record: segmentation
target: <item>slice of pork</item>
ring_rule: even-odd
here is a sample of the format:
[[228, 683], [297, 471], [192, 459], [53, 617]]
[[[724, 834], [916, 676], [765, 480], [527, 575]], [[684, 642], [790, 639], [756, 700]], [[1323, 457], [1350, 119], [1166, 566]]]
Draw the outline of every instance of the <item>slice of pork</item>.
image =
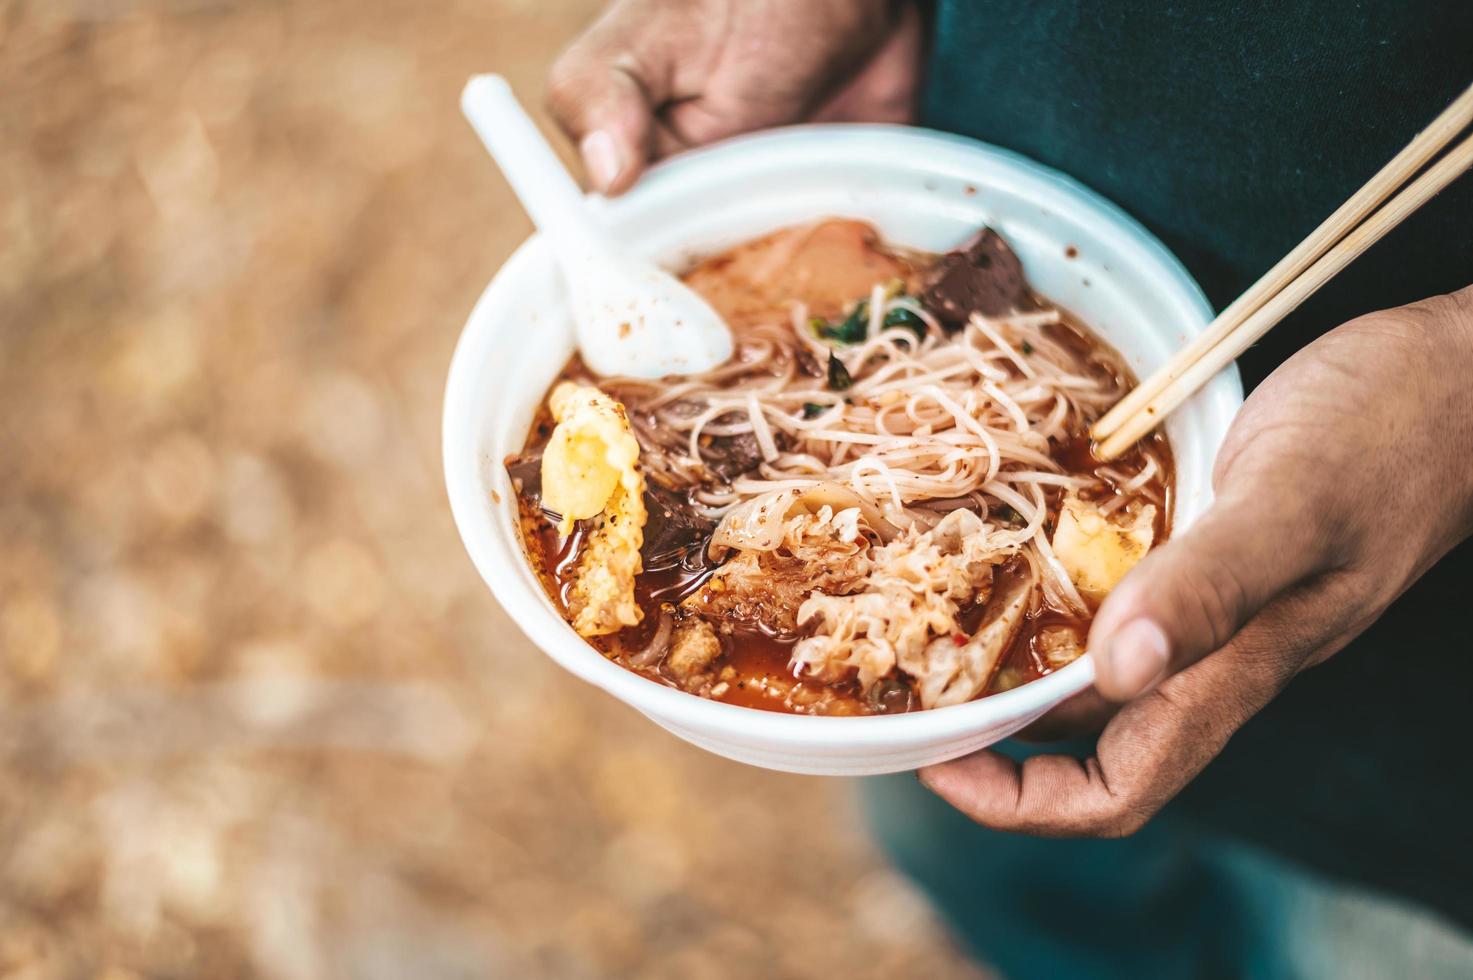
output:
[[950, 329], [960, 329], [974, 312], [991, 317], [1003, 316], [1032, 306], [1020, 260], [1003, 238], [991, 229], [985, 228], [963, 246], [940, 257], [922, 276], [922, 302]]

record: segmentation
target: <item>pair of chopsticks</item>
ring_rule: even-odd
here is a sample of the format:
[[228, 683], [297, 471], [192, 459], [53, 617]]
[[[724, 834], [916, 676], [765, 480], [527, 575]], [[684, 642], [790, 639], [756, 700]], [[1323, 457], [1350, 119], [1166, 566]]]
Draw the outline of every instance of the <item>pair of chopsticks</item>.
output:
[[1202, 386], [1375, 243], [1473, 166], [1473, 134], [1410, 183], [1405, 183], [1473, 123], [1473, 87], [1469, 88], [1365, 185], [1304, 240], [1218, 316], [1206, 330], [1128, 394], [1090, 428], [1097, 458], [1108, 461], [1119, 456], [1152, 430]]

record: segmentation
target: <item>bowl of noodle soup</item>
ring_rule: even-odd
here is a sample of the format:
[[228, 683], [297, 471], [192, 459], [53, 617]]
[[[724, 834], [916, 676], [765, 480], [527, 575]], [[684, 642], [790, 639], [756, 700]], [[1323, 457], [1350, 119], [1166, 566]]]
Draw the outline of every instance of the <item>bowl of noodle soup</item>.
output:
[[[802, 505], [820, 521], [856, 514], [879, 554], [905, 561], [902, 545], [978, 540], [983, 519], [989, 545], [985, 595], [1001, 598], [1021, 575], [1030, 585], [1034, 645], [1048, 639], [1046, 610], [1087, 603], [1052, 553], [1062, 501], [1103, 482], [1112, 497], [1088, 505], [1130, 511], [1162, 537], [1185, 527], [1210, 504], [1212, 462], [1243, 395], [1235, 370], [1223, 372], [1169, 420], [1158, 452], [1146, 447], [1127, 471], [1088, 471], [1045, 457], [1118, 395], [1117, 387], [1150, 372], [1210, 320], [1211, 308], [1179, 261], [1129, 217], [1076, 182], [1009, 152], [957, 137], [900, 126], [794, 127], [734, 140], [667, 161], [621, 199], [593, 202], [621, 242], [698, 282], [704, 267], [727, 284], [780, 282], [803, 264], [782, 251], [785, 234], [843, 242], [870, 233], [866, 259], [886, 264], [887, 287], [863, 275], [864, 303], [839, 308], [816, 287], [779, 322], [741, 292], [712, 299], [747, 341], [746, 368], [700, 379], [671, 379], [656, 388], [580, 375], [566, 302], [546, 242], [533, 235], [503, 267], [478, 302], [457, 346], [447, 386], [443, 435], [447, 486], [457, 526], [479, 572], [527, 637], [563, 667], [614, 695], [680, 737], [731, 759], [785, 771], [850, 776], [901, 771], [963, 755], [1007, 737], [1093, 682], [1090, 656], [1070, 656], [1055, 669], [998, 683], [1008, 668], [991, 660], [985, 697], [954, 667], [941, 680], [919, 676], [901, 710], [882, 710], [873, 667], [832, 629], [784, 643], [800, 681], [780, 684], [781, 705], [742, 694], [713, 669], [682, 685], [663, 670], [638, 670], [640, 652], [670, 641], [672, 604], [646, 599], [623, 648], [604, 641], [571, 613], [547, 567], [538, 567], [523, 483], [507, 465], [547, 442], [549, 393], [558, 382], [606, 389], [625, 406], [644, 446], [668, 436], [669, 457], [644, 454], [649, 484], [680, 486], [693, 459], [717, 469], [716, 449], [739, 438], [755, 445], [763, 463], [690, 493], [699, 515], [719, 523], [710, 550], [749, 558], [754, 579], [772, 579], [766, 555], [783, 533], [768, 511]], [[1032, 305], [999, 320], [983, 317], [938, 324], [935, 309], [917, 301], [923, 268], [986, 228], [1021, 262]], [[807, 617], [839, 624], [859, 606], [811, 577], [800, 584]], [[859, 677], [832, 698], [801, 681], [837, 665]], [[719, 604], [707, 578], [682, 584], [678, 616], [697, 599]], [[955, 636], [959, 651], [988, 631], [971, 623]], [[989, 400], [997, 424], [976, 424], [977, 399]], [[901, 426], [906, 446], [866, 438]], [[1072, 326], [1104, 344], [1074, 349]], [[833, 579], [837, 563], [807, 563]], [[945, 602], [956, 626], [966, 610]]]

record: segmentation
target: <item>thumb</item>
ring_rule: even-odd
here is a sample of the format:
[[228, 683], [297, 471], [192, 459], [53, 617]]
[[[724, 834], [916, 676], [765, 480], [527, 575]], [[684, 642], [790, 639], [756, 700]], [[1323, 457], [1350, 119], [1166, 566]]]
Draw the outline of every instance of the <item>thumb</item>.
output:
[[629, 188], [648, 162], [652, 140], [655, 108], [665, 100], [654, 80], [668, 73], [648, 70], [623, 46], [619, 37], [602, 32], [576, 42], [557, 60], [548, 78], [547, 104], [558, 124], [577, 145], [593, 188], [604, 193], [617, 193]]
[[1319, 522], [1296, 506], [1264, 507], [1262, 495], [1220, 496], [1206, 514], [1186, 532], [1152, 551], [1124, 578], [1103, 603], [1091, 629], [1088, 647], [1096, 658], [1098, 691], [1109, 700], [1127, 701], [1153, 688], [1158, 682], [1227, 644], [1270, 600], [1327, 565], [1329, 550]]

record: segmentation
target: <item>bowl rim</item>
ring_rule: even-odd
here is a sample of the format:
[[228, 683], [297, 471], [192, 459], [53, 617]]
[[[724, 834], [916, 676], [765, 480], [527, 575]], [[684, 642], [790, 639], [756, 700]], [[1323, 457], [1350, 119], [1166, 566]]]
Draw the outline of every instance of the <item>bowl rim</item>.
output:
[[[771, 744], [799, 742], [811, 749], [917, 745], [976, 733], [1001, 719], [1043, 711], [1092, 685], [1095, 665], [1089, 653], [1061, 669], [1016, 688], [960, 704], [894, 715], [820, 716], [767, 711], [703, 698], [644, 677], [603, 656], [553, 611], [514, 533], [512, 555], [481, 535], [473, 509], [488, 507], [480, 491], [478, 437], [481, 419], [471, 417], [487, 339], [501, 326], [490, 312], [505, 305], [534, 267], [545, 260], [546, 241], [534, 232], [502, 265], [474, 305], [455, 347], [447, 377], [442, 420], [442, 451], [447, 491], [458, 532], [476, 568], [505, 612], [537, 647], [570, 672], [651, 717], [708, 734]], [[1103, 224], [1142, 259], [1169, 274], [1166, 284], [1199, 313], [1201, 322], [1181, 324], [1189, 337], [1202, 330], [1214, 311], [1198, 284], [1176, 256], [1129, 214], [1078, 181], [1015, 152], [963, 136], [916, 127], [880, 124], [805, 124], [741, 135], [684, 153], [653, 166], [630, 192], [614, 200], [591, 197], [594, 207], [614, 215], [719, 162], [721, 158], [761, 149], [782, 153], [834, 152], [846, 141], [880, 139], [905, 145], [906, 152], [925, 152], [926, 173], [978, 183], [979, 161], [1005, 168], [1013, 180], [1087, 202], [1084, 224]], [[1210, 400], [1229, 421], [1244, 398], [1241, 380], [1235, 363], [1218, 374], [1193, 398]], [[1227, 422], [1214, 435], [1220, 444]], [[537, 590], [528, 603], [529, 583]]]

